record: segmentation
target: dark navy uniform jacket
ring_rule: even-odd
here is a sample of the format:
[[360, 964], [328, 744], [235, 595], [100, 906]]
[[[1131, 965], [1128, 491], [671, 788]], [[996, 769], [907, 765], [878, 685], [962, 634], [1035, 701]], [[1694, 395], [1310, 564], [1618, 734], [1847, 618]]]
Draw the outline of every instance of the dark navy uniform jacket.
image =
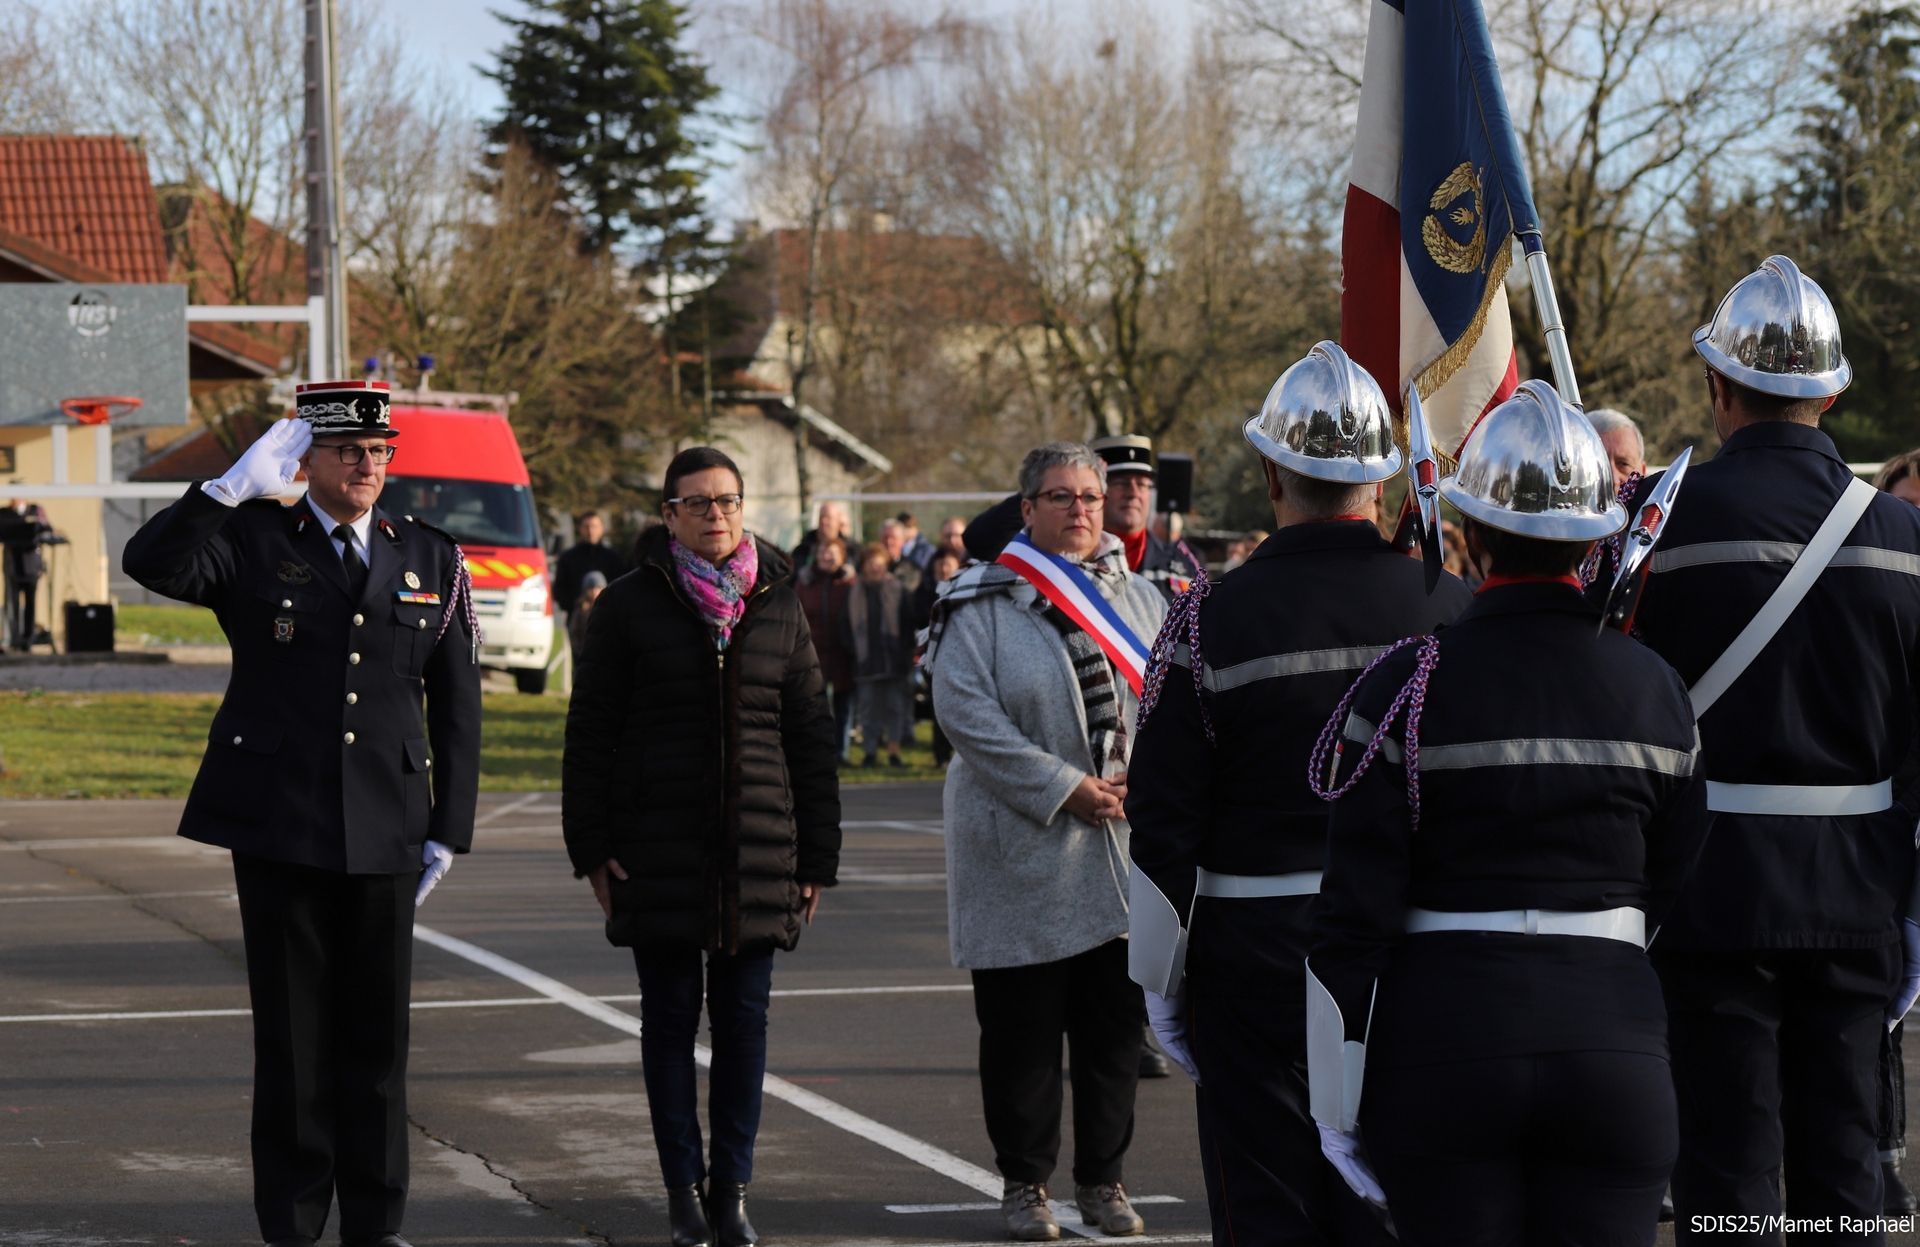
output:
[[[1820, 579], [1742, 676], [1712, 705], [1700, 722], [1705, 778], [1716, 783], [1823, 786], [1871, 784], [1894, 777], [1916, 746], [1916, 681], [1920, 679], [1920, 510], [1885, 493], [1875, 499]], [[1700, 679], [1771, 594], [1853, 477], [1826, 434], [1811, 426], [1769, 421], [1738, 429], [1712, 460], [1690, 468], [1657, 549], [1635, 627], [1690, 687]], [[1916, 810], [1899, 804], [1878, 814], [1795, 816], [1714, 813], [1698, 860], [1657, 950], [1798, 947], [1863, 948], [1895, 943], [1913, 872]]]
[[[1695, 731], [1683, 684], [1659, 656], [1613, 629], [1595, 636], [1599, 615], [1570, 583], [1529, 581], [1487, 587], [1439, 637], [1440, 658], [1430, 680], [1418, 734], [1419, 828], [1410, 826], [1403, 714], [1360, 782], [1334, 803], [1309, 967], [1339, 1003], [1349, 1039], [1368, 1042], [1369, 1068], [1584, 1049], [1639, 1051], [1665, 1056], [1665, 1013], [1659, 985], [1642, 949], [1610, 938], [1469, 931], [1405, 934], [1408, 908], [1458, 912], [1641, 908], [1654, 932], [1690, 851], [1687, 811], [1697, 805]], [[1337, 773], [1345, 782], [1384, 712], [1415, 669], [1411, 645], [1378, 667], [1355, 697]]]
[[[206, 495], [196, 482], [179, 501], [149, 520], [127, 545], [123, 567], [132, 578], [155, 592], [213, 609], [233, 648], [233, 673], [179, 828], [182, 836], [266, 858], [350, 873], [405, 873], [421, 869], [421, 843], [430, 838], [464, 853], [470, 846], [478, 786], [481, 703], [464, 613], [460, 610], [436, 643], [457, 570], [457, 547], [447, 536], [375, 508], [369, 532], [369, 577], [357, 602], [350, 596], [343, 562], [304, 499], [290, 508], [269, 499], [229, 507]], [[405, 595], [438, 597], [438, 604], [405, 601]]]
[[[1395, 551], [1368, 521], [1329, 521], [1282, 528], [1214, 586], [1199, 612], [1205, 700], [1216, 742], [1206, 740], [1185, 647], [1167, 671], [1160, 701], [1138, 733], [1130, 760], [1128, 809], [1132, 857], [1183, 915], [1191, 911], [1197, 866], [1219, 874], [1265, 876], [1322, 869], [1329, 808], [1307, 786], [1308, 761], [1318, 736], [1352, 680], [1391, 643], [1448, 622], [1472, 600], [1463, 583], [1448, 573], [1428, 597], [1420, 563]], [[1188, 973], [1196, 993], [1258, 995], [1299, 984], [1309, 897], [1210, 899], [1191, 927]]]
[[1182, 545], [1165, 542], [1149, 531], [1147, 535], [1147, 548], [1139, 567], [1132, 570], [1155, 585], [1170, 600], [1186, 590], [1196, 578], [1197, 570]]

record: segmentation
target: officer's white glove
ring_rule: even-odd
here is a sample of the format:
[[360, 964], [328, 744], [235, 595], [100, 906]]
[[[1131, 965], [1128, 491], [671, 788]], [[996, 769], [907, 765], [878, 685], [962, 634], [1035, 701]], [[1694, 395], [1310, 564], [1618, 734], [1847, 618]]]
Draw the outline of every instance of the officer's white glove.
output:
[[230, 506], [256, 498], [279, 494], [292, 482], [300, 467], [299, 461], [312, 442], [312, 427], [306, 420], [291, 418], [278, 421], [250, 446], [223, 478], [203, 483], [202, 489], [211, 497]]
[[1904, 974], [1900, 989], [1888, 1013], [1887, 1024], [1889, 1031], [1898, 1024], [1920, 996], [1920, 924], [1909, 918], [1903, 920], [1902, 931], [1904, 950]]
[[1323, 1153], [1357, 1196], [1383, 1208], [1386, 1203], [1383, 1189], [1362, 1155], [1360, 1142], [1357, 1135], [1343, 1133], [1324, 1123], [1316, 1121]]
[[454, 856], [453, 849], [429, 839], [423, 846], [422, 859], [423, 871], [416, 894], [415, 903], [418, 908], [438, 882], [449, 870]]
[[1162, 996], [1149, 990], [1144, 992], [1149, 1024], [1163, 1051], [1185, 1071], [1197, 1085], [1200, 1081], [1197, 1066], [1190, 1052], [1186, 1016], [1185, 982], [1172, 996]]

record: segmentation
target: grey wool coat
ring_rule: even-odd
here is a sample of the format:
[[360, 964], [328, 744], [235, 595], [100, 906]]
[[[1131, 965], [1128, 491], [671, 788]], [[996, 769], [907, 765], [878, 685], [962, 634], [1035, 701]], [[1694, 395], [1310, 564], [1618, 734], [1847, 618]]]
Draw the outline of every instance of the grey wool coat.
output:
[[[956, 751], [945, 782], [945, 837], [952, 960], [958, 968], [985, 969], [1040, 964], [1073, 956], [1127, 933], [1128, 825], [1117, 818], [1101, 829], [1069, 815], [1061, 807], [1083, 776], [1094, 772], [1084, 708], [1063, 637], [1035, 607], [1046, 603], [1024, 580], [1010, 588], [955, 604], [932, 662], [934, 713]], [[1129, 573], [1111, 601], [1118, 615], [1150, 646], [1168, 608], [1163, 595], [1143, 578]], [[1123, 680], [1117, 680], [1130, 742], [1138, 701]]]

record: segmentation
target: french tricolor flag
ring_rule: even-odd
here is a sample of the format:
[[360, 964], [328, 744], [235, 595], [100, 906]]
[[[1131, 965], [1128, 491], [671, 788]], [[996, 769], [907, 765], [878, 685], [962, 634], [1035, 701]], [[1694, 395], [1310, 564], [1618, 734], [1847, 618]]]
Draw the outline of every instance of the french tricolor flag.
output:
[[1530, 235], [1528, 249], [1538, 249], [1539, 225], [1479, 0], [1373, 0], [1343, 230], [1342, 347], [1380, 382], [1398, 411], [1408, 384], [1418, 384], [1436, 450], [1452, 460], [1480, 415], [1513, 393], [1518, 381], [1505, 281], [1515, 236]]
[[1150, 650], [1102, 596], [1087, 574], [1067, 559], [1039, 549], [1022, 531], [1011, 540], [996, 561], [1018, 573], [1095, 640], [1137, 697], [1141, 693]]

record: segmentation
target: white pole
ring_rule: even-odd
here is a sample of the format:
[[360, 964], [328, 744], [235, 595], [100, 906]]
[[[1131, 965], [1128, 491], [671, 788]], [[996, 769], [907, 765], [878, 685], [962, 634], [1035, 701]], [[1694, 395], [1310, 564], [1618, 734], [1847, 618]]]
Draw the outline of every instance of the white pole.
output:
[[95, 426], [95, 452], [94, 479], [97, 484], [110, 482], [113, 478], [112, 457], [112, 444], [110, 422]]
[[1582, 402], [1556, 294], [1541, 235], [1536, 231], [1520, 235], [1522, 242], [1537, 309], [1542, 323], [1556, 388], [1563, 400], [1579, 408]]
[[343, 184], [340, 126], [337, 5], [334, 0], [323, 0], [321, 44], [326, 187], [326, 274], [328, 369], [331, 379], [344, 379], [348, 374], [347, 289], [344, 269]]
[[308, 363], [308, 381], [318, 383], [328, 379], [327, 356], [327, 299], [319, 294], [308, 298], [307, 303], [309, 338]]

